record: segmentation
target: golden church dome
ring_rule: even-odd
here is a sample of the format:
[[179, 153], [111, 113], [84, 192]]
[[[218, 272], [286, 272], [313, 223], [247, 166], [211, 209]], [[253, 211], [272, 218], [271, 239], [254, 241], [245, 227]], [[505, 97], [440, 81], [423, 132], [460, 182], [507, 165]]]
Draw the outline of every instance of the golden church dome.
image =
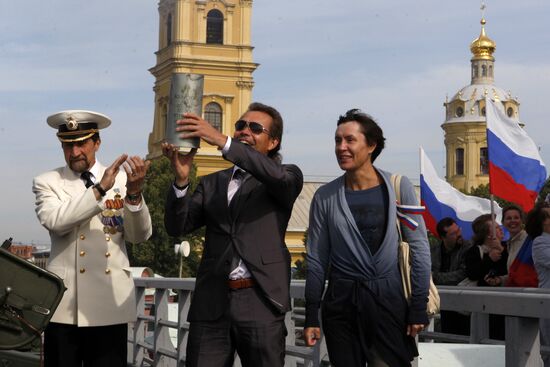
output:
[[480, 36], [470, 43], [470, 49], [473, 55], [474, 55], [473, 59], [479, 59], [494, 60], [492, 55], [496, 48], [496, 43], [492, 40], [486, 35], [484, 26], [486, 22], [484, 18], [482, 18], [480, 23], [482, 24]]

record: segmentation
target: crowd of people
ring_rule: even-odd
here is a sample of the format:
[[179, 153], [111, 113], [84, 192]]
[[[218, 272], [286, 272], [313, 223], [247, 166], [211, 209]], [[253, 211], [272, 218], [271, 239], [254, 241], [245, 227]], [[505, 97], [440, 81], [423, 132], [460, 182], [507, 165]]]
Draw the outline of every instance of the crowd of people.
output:
[[[522, 209], [514, 206], [504, 208], [502, 221], [510, 236], [503, 242], [503, 232], [489, 213], [474, 220], [472, 242], [463, 240], [460, 226], [451, 218], [442, 219], [436, 227], [441, 242], [431, 248], [413, 184], [404, 176], [394, 188], [393, 174], [373, 165], [385, 146], [383, 130], [369, 114], [352, 108], [336, 120], [334, 152], [343, 174], [319, 189], [312, 200], [307, 244], [306, 315], [304, 334], [306, 345], [314, 346], [324, 331], [332, 366], [408, 366], [418, 353], [414, 337], [429, 323], [426, 307], [431, 274], [436, 285], [458, 285], [467, 280], [476, 286], [550, 287], [550, 210], [543, 202], [528, 214], [524, 230]], [[293, 205], [303, 187], [302, 171], [295, 165], [282, 163], [280, 152], [284, 120], [275, 108], [254, 102], [235, 124], [233, 137], [226, 136], [197, 114], [185, 113], [176, 125], [181, 138], [198, 138], [218, 148], [232, 167], [203, 177], [193, 193], [189, 188], [189, 177], [196, 149], [183, 155], [175, 145], [162, 143], [163, 155], [170, 160], [175, 179], [167, 191], [164, 222], [170, 236], [183, 236], [202, 226], [206, 228], [205, 241], [188, 318], [190, 323], [185, 366], [230, 367], [237, 353], [243, 366], [275, 367], [284, 365], [286, 329], [284, 319], [290, 308], [290, 255], [284, 240]], [[135, 297], [125, 242], [145, 242], [154, 230], [142, 192], [149, 162], [123, 154], [106, 168], [95, 159], [101, 143], [98, 131], [110, 125], [108, 117], [91, 111], [70, 110], [54, 114], [46, 120], [56, 130], [67, 165], [37, 176], [33, 182], [38, 220], [50, 232], [52, 248], [48, 269], [63, 278], [67, 290], [45, 333], [45, 366], [126, 366], [127, 323], [136, 319]], [[398, 247], [402, 234], [410, 246], [412, 295], [406, 300], [398, 263]], [[468, 316], [454, 312], [441, 311], [441, 325], [444, 332], [469, 334]], [[491, 337], [504, 338], [503, 321], [497, 317], [491, 320]], [[535, 260], [531, 270], [517, 263], [521, 257]], [[550, 332], [546, 323], [542, 335], [547, 342]]]
[[[472, 224], [473, 234], [471, 241], [465, 241], [461, 235], [461, 229], [452, 218], [444, 218], [436, 225], [441, 242], [431, 247], [432, 273], [435, 284], [442, 285], [497, 287], [550, 288], [550, 205], [546, 200], [536, 204], [534, 208], [526, 215], [519, 206], [513, 204], [503, 207], [501, 221], [509, 237], [504, 241], [504, 231], [491, 214], [483, 214], [476, 218]], [[440, 314], [441, 332], [463, 335], [469, 335], [470, 320], [467, 314], [443, 310]], [[505, 340], [505, 323], [503, 315], [489, 315], [489, 338]], [[550, 342], [550, 322], [546, 319], [541, 319], [541, 343], [547, 346]], [[550, 361], [546, 357], [544, 365], [548, 366]]]

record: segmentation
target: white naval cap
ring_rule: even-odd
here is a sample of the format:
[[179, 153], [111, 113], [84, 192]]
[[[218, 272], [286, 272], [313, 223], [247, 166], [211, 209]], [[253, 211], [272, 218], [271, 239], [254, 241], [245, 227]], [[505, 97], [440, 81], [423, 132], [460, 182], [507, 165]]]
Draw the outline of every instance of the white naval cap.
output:
[[74, 142], [86, 140], [91, 137], [101, 129], [108, 127], [111, 123], [110, 118], [103, 114], [91, 111], [81, 110], [67, 110], [58, 112], [48, 117], [47, 120], [48, 125], [58, 130], [57, 136], [61, 142]]

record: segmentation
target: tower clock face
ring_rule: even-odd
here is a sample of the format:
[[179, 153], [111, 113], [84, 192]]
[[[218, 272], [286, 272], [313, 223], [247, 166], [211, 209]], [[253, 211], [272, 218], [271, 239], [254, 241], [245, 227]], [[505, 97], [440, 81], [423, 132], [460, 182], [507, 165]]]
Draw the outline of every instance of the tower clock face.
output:
[[462, 117], [464, 113], [464, 109], [460, 106], [458, 108], [457, 106], [455, 113], [457, 118], [458, 117]]

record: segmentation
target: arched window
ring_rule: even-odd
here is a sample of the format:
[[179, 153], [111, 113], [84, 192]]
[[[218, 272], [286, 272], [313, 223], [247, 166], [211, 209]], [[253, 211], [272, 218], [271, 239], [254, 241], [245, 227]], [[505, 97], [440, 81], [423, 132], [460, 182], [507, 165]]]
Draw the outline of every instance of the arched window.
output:
[[482, 65], [482, 77], [487, 77], [487, 67], [486, 65]]
[[220, 105], [218, 103], [214, 102], [209, 102], [205, 107], [204, 115], [204, 119], [208, 121], [214, 127], [219, 131], [222, 131], [222, 109]]
[[206, 43], [209, 44], [223, 44], [223, 15], [218, 9], [213, 9], [208, 12], [207, 16]]
[[478, 66], [474, 66], [473, 69], [473, 74], [474, 78], [477, 78], [479, 74], [478, 70]]
[[492, 65], [489, 65], [489, 76], [492, 77], [493, 77], [493, 69]]
[[457, 148], [456, 151], [456, 175], [463, 175], [464, 173], [464, 149], [462, 148]]
[[480, 148], [480, 173], [483, 174], [488, 174], [489, 172], [489, 165], [488, 152], [488, 148], [484, 147], [485, 148]]
[[172, 14], [170, 13], [167, 18], [166, 27], [167, 46], [169, 46], [171, 44], [172, 40]]

